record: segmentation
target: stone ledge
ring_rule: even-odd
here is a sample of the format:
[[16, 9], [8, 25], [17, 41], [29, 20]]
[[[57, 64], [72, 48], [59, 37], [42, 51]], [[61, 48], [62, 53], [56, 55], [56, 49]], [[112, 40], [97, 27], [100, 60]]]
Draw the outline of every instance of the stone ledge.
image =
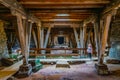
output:
[[110, 58], [112, 59], [108, 59], [107, 58], [106, 63], [111, 64], [120, 64], [120, 60], [116, 59], [114, 59]]
[[100, 64], [96, 63], [95, 66], [96, 69], [98, 74], [101, 75], [108, 75], [109, 73], [108, 68], [106, 64]]

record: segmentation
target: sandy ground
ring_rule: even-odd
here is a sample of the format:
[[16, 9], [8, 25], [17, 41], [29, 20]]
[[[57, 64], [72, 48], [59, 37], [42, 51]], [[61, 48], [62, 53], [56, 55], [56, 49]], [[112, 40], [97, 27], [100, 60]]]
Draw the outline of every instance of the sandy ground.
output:
[[108, 64], [109, 69], [111, 73], [110, 75], [103, 76], [97, 75], [96, 70], [94, 66], [95, 63], [91, 61], [88, 62], [83, 64], [71, 65], [70, 64], [70, 68], [56, 68], [56, 65], [50, 65], [44, 66], [44, 68], [35, 73], [34, 73], [30, 76], [26, 78], [22, 79], [15, 79], [18, 80], [120, 80], [120, 65], [114, 64], [115, 65], [111, 64]]

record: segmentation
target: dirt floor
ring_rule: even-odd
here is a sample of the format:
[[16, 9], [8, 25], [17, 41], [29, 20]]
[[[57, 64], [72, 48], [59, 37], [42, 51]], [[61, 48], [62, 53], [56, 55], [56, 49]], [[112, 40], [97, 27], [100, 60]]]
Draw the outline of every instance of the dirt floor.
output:
[[117, 64], [112, 65], [114, 64], [108, 64], [109, 69], [110, 71], [110, 75], [102, 76], [98, 75], [96, 72], [96, 70], [94, 66], [95, 63], [91, 61], [89, 61], [83, 64], [71, 65], [70, 64], [70, 68], [56, 68], [56, 65], [50, 65], [44, 66], [44, 68], [35, 73], [34, 73], [30, 76], [26, 78], [22, 79], [16, 79], [19, 80], [120, 80], [120, 63], [119, 65]]

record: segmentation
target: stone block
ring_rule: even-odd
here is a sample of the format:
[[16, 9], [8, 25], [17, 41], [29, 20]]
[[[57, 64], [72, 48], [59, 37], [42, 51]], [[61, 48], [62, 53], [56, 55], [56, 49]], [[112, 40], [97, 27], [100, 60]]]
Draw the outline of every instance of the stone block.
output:
[[99, 75], [108, 75], [109, 73], [108, 68], [106, 64], [97, 64], [96, 62], [95, 66], [96, 70]]
[[116, 59], [107, 59], [106, 62], [110, 64], [120, 64], [120, 60]]

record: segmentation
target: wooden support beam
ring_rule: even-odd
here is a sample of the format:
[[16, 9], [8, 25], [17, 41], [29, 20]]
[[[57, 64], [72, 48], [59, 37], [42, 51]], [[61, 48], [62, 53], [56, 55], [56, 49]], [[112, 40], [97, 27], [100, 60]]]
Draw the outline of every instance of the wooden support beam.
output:
[[105, 22], [106, 22], [104, 26], [105, 29], [104, 30], [101, 42], [100, 55], [99, 61], [97, 61], [101, 64], [103, 64], [103, 56], [105, 51], [107, 40], [109, 28], [112, 16], [112, 14], [108, 14], [106, 17]]
[[78, 34], [76, 30], [77, 29], [73, 27], [75, 38], [77, 44], [77, 48], [80, 48], [80, 42], [79, 44]]
[[22, 20], [22, 16], [18, 15], [17, 14], [17, 19], [18, 29], [18, 33], [20, 41], [20, 44], [23, 56], [27, 58], [24, 58], [27, 60], [24, 60], [27, 65], [28, 62], [27, 57], [25, 53], [26, 53], [26, 49], [25, 51], [26, 47], [26, 46], [25, 42], [26, 44], [25, 39], [26, 41], [25, 37], [25, 33], [22, 23], [23, 25]]
[[[83, 27], [80, 27], [80, 47], [83, 48], [83, 44], [84, 42], [83, 39], [84, 41], [83, 36]], [[83, 51], [81, 51], [81, 55], [83, 55]], [[82, 25], [81, 24], [81, 26], [82, 26]]]
[[29, 59], [29, 53], [30, 45], [31, 35], [32, 23], [33, 22], [28, 22], [28, 25], [26, 27], [26, 33], [25, 31], [26, 39], [26, 54]]
[[87, 47], [85, 46], [86, 42], [87, 35], [86, 31], [87, 27], [84, 23], [83, 26], [83, 48]]
[[94, 25], [94, 32], [95, 38], [96, 50], [99, 58], [100, 54], [100, 30], [99, 32], [100, 28], [98, 21], [98, 20], [93, 23]]
[[34, 30], [32, 30], [32, 33], [35, 44], [36, 48], [38, 48], [38, 46], [36, 34]]
[[116, 0], [118, 1], [113, 1], [115, 2], [111, 3], [111, 5], [107, 6], [106, 9], [105, 8], [102, 14], [104, 15], [109, 12], [115, 10], [113, 9], [118, 9], [120, 6], [120, 0]]
[[10, 1], [6, 0], [0, 0], [0, 3], [12, 10], [15, 10], [18, 14], [19, 12], [22, 16], [23, 17], [25, 18], [27, 16], [26, 13], [21, 4], [20, 4], [15, 0], [8, 0]]
[[41, 24], [39, 23], [37, 23], [37, 28], [38, 40], [38, 48], [41, 48]]
[[[80, 48], [80, 42], [79, 44], [78, 34], [75, 27], [73, 27], [75, 38], [77, 44], [77, 48]], [[77, 52], [80, 54], [80, 51]]]
[[32, 48], [29, 50], [86, 50], [86, 48]]
[[86, 19], [85, 18], [84, 23], [85, 25], [91, 22], [95, 21], [96, 17], [97, 19], [97, 14], [94, 14], [92, 15]]
[[[47, 32], [45, 40], [44, 47], [45, 49], [47, 47], [49, 35], [50, 35], [51, 27], [49, 27]], [[45, 54], [45, 53], [44, 52], [44, 54]]]
[[41, 48], [45, 47], [44, 46], [44, 28], [42, 26], [41, 31]]
[[29, 16], [29, 20], [30, 20], [37, 23], [38, 21], [39, 23], [39, 19], [37, 18], [32, 14], [30, 14], [28, 15], [24, 9], [21, 4], [20, 4], [15, 0], [8, 0], [10, 1], [6, 0], [0, 0], [0, 3], [7, 7], [11, 10], [12, 14], [15, 15], [19, 13], [19, 15], [20, 13], [23, 19], [24, 17], [24, 19], [28, 17], [26, 16]]

